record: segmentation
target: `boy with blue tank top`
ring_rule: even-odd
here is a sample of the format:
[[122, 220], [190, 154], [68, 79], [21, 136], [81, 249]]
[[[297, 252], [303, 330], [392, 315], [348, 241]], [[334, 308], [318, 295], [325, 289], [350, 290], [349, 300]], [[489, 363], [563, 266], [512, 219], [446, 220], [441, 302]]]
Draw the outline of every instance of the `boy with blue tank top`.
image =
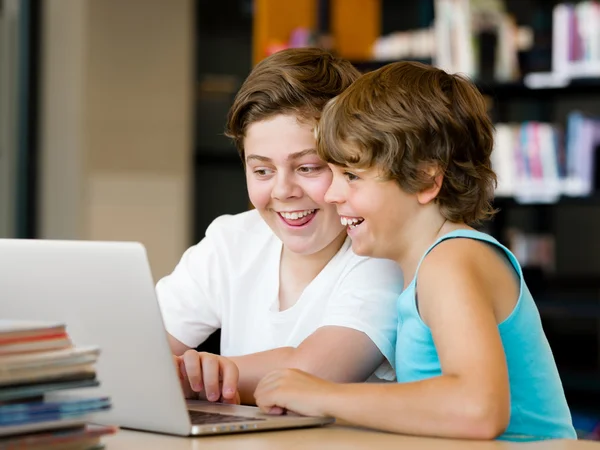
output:
[[493, 144], [493, 128], [480, 92], [466, 79], [420, 63], [398, 62], [364, 75], [326, 106], [318, 128], [319, 155], [330, 164], [334, 177], [325, 199], [335, 204], [357, 254], [395, 260], [405, 275], [405, 289], [397, 301], [399, 316], [395, 366], [398, 384], [336, 384], [293, 369], [272, 372], [260, 382], [255, 393], [257, 403], [264, 411], [276, 414], [288, 409], [301, 414], [332, 416], [354, 424], [400, 433], [456, 438], [526, 440], [576, 437], [558, 371], [541, 323], [539, 312], [524, 280], [521, 267], [511, 251], [490, 236], [471, 227], [494, 214], [491, 204], [496, 177], [489, 162]]

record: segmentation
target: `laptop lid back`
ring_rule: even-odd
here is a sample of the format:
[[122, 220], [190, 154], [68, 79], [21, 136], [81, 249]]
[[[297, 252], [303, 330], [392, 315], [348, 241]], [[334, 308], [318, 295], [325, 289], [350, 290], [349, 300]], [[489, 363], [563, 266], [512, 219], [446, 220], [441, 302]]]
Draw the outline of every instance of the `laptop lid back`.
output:
[[75, 345], [98, 345], [101, 352], [96, 368], [100, 387], [81, 390], [82, 395], [106, 395], [111, 397], [113, 409], [97, 416], [98, 422], [118, 425], [123, 427], [182, 435], [188, 435], [191, 428], [185, 401], [182, 395], [155, 294], [153, 280], [144, 247], [140, 243], [120, 242], [30, 240], [0, 239], [0, 317], [7, 319], [44, 320], [64, 322]]

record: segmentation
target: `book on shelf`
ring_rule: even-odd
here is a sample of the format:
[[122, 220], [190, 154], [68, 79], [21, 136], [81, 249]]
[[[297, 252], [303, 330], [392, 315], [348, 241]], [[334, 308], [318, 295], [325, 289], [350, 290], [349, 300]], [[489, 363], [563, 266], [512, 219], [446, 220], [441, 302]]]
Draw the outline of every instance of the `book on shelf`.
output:
[[523, 268], [536, 268], [540, 269], [545, 273], [555, 273], [556, 267], [555, 236], [549, 233], [541, 233], [537, 232], [533, 233], [525, 232], [517, 227], [509, 227], [506, 231], [506, 238], [509, 247]]
[[593, 194], [595, 183], [596, 151], [600, 143], [600, 119], [586, 115], [578, 111], [573, 111], [568, 115], [566, 130], [555, 124], [532, 121], [521, 123], [504, 123], [496, 124], [495, 147], [492, 153], [492, 165], [498, 177], [496, 197], [512, 197], [523, 203], [554, 203], [562, 196], [583, 197]]
[[552, 39], [553, 51], [552, 68], [553, 72], [572, 78], [591, 76], [600, 76], [600, 2], [587, 0], [575, 4], [568, 2], [557, 4], [553, 11], [553, 35]]
[[586, 0], [579, 2], [565, 2], [556, 4], [552, 12], [552, 66], [550, 72], [536, 72], [528, 74], [524, 77], [524, 84], [531, 88], [564, 87], [568, 85], [572, 79], [600, 77], [600, 2], [596, 0]]
[[453, 73], [460, 73], [478, 80], [509, 82], [518, 80], [521, 76], [517, 52], [530, 49], [533, 44], [533, 33], [529, 27], [519, 26], [513, 16], [509, 14], [502, 2], [474, 2], [470, 0], [434, 0], [434, 8], [433, 59], [436, 66]]

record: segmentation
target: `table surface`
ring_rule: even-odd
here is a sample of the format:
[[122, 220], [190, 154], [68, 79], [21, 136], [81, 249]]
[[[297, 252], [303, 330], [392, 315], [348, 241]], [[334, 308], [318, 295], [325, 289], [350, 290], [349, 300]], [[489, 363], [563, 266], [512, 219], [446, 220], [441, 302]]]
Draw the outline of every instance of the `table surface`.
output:
[[269, 450], [317, 448], [322, 449], [376, 449], [447, 450], [467, 450], [471, 449], [492, 450], [496, 449], [555, 450], [600, 450], [600, 442], [577, 440], [556, 440], [520, 443], [497, 441], [469, 441], [406, 436], [362, 429], [340, 425], [330, 425], [325, 427], [288, 430], [256, 432], [206, 437], [180, 437], [121, 429], [115, 435], [102, 437], [102, 442], [106, 444], [106, 450], [134, 450], [138, 449], [151, 450], [157, 449], [182, 450], [203, 450], [207, 449], [240, 450]]

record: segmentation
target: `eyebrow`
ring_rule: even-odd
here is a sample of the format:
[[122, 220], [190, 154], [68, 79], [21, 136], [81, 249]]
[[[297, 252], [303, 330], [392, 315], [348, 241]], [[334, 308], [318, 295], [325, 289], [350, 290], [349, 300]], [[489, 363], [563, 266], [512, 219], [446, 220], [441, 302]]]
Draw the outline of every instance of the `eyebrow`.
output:
[[[296, 160], [308, 155], [316, 154], [316, 149], [312, 148], [306, 149], [301, 151], [290, 154], [287, 158], [288, 161]], [[251, 154], [246, 157], [246, 161], [255, 160], [262, 162], [272, 162], [271, 158], [259, 155]]]

